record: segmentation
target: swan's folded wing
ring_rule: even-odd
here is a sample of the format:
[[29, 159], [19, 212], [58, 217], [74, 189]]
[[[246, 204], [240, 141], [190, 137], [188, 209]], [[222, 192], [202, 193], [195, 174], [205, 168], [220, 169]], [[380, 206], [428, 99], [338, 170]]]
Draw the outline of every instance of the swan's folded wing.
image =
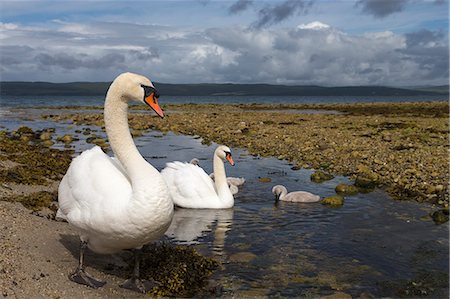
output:
[[167, 163], [165, 168], [162, 173], [170, 190], [175, 196], [174, 200], [176, 204], [178, 199], [193, 200], [199, 200], [216, 194], [212, 180], [203, 169], [195, 165], [188, 163], [184, 163], [176, 161], [176, 162]]
[[64, 218], [69, 218], [72, 223], [81, 220], [81, 217], [89, 217], [90, 213], [97, 213], [101, 211], [107, 214], [121, 209], [131, 199], [132, 190], [128, 179], [112, 160], [99, 147], [95, 147], [90, 150], [85, 151], [73, 160], [66, 174], [60, 184], [58, 197], [60, 208], [58, 214]]

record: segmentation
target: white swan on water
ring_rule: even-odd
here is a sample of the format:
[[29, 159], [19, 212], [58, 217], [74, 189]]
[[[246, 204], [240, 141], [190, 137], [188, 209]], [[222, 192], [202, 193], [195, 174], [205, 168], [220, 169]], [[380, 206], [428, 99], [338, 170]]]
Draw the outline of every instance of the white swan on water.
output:
[[311, 203], [320, 201], [320, 196], [312, 194], [312, 193], [304, 191], [296, 191], [288, 193], [287, 188], [282, 185], [277, 185], [272, 188], [272, 192], [275, 196], [276, 201], [281, 200], [281, 201], [294, 202]]
[[[134, 143], [129, 131], [127, 114], [129, 101], [138, 101], [149, 105], [159, 116], [163, 117], [163, 112], [157, 102], [158, 95], [151, 81], [139, 74], [125, 73], [118, 76], [112, 83], [107, 93], [104, 108], [104, 116], [106, 132], [116, 159], [109, 157], [97, 146], [82, 153], [72, 161], [68, 170], [60, 183], [58, 196], [59, 206], [57, 216], [65, 219], [79, 231], [81, 242], [79, 264], [75, 272], [69, 276], [70, 280], [96, 288], [105, 284], [85, 272], [83, 260], [86, 247], [97, 253], [108, 254], [117, 252], [124, 249], [140, 249], [143, 245], [163, 236], [171, 222], [173, 214], [173, 203], [164, 180], [160, 173], [141, 156]], [[149, 281], [139, 280], [139, 250], [135, 250], [135, 269], [132, 277], [121, 286], [145, 293], [150, 287]]]
[[234, 198], [229, 189], [225, 173], [224, 160], [227, 160], [231, 165], [235, 165], [229, 147], [221, 145], [215, 150], [213, 158], [213, 165], [215, 180], [214, 182], [204, 170], [198, 166], [190, 163], [184, 163], [178, 161], [167, 163], [165, 168], [161, 172], [169, 188], [174, 204], [183, 208], [209, 208], [214, 209], [231, 208], [234, 204]]

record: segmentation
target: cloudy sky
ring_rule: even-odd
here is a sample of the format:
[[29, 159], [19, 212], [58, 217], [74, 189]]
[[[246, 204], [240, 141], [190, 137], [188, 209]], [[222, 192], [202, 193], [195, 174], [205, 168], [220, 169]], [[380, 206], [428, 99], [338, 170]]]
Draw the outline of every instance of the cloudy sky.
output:
[[175, 83], [257, 83], [336, 86], [343, 85], [374, 85], [407, 86], [449, 84], [449, 0], [357, 0], [327, 1], [323, 0], [219, 1], [210, 0], [170, 1], [9, 1], [0, 0], [0, 44], [1, 80], [68, 82], [75, 81], [111, 81], [118, 74], [125, 71], [141, 73], [158, 82]]

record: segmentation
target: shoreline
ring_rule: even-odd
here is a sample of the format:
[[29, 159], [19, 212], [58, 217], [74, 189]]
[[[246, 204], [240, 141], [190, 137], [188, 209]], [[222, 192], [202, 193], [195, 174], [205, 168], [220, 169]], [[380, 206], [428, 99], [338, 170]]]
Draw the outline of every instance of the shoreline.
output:
[[[253, 155], [270, 156], [293, 163], [295, 167], [319, 170], [355, 179], [359, 177], [370, 178], [377, 186], [387, 190], [395, 199], [427, 202], [448, 208], [449, 198], [447, 190], [448, 183], [447, 152], [448, 124], [448, 102], [415, 102], [410, 103], [310, 104], [289, 105], [283, 104], [241, 104], [237, 105], [201, 104], [166, 105], [165, 108], [171, 112], [163, 120], [153, 117], [151, 113], [130, 113], [129, 118], [130, 128], [139, 133], [151, 129], [182, 134], [200, 136], [206, 144], [211, 141], [234, 147], [246, 148]], [[47, 120], [58, 121], [70, 121], [76, 124], [104, 126], [102, 113], [68, 113], [44, 116]], [[342, 112], [338, 114], [305, 114], [292, 112], [303, 109], [330, 110]], [[135, 106], [132, 110], [148, 109], [143, 106]], [[289, 109], [289, 113], [282, 112]]]

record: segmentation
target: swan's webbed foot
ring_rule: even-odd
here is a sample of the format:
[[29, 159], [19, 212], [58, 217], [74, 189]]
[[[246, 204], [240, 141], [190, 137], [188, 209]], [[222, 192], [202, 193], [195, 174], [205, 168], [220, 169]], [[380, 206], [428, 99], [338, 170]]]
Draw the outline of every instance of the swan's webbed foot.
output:
[[78, 268], [75, 272], [68, 276], [70, 280], [80, 284], [86, 285], [95, 289], [96, 289], [103, 286], [106, 282], [105, 281], [101, 281], [96, 279], [87, 273], [82, 269]]
[[132, 277], [124, 282], [124, 283], [120, 285], [120, 287], [142, 293], [146, 293], [153, 289], [155, 287], [159, 285], [159, 283], [153, 280], [149, 281], [150, 280], [142, 280], [138, 278], [134, 277]]

